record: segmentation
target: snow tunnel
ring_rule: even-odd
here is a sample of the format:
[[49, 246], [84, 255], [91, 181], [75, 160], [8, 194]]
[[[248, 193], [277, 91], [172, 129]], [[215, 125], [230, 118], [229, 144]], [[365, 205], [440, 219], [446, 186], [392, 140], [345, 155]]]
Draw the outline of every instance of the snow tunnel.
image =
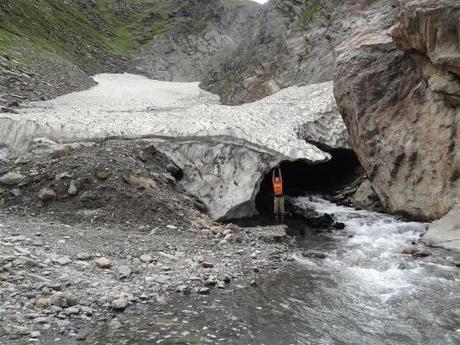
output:
[[[279, 165], [282, 171], [284, 186], [284, 194], [287, 196], [300, 196], [310, 194], [329, 194], [349, 184], [362, 173], [362, 168], [355, 154], [352, 150], [342, 149], [337, 149], [329, 151], [332, 157], [330, 161], [324, 163], [312, 164], [304, 160], [288, 161], [284, 161]], [[273, 205], [272, 168], [264, 177], [261, 183], [259, 192], [256, 196], [255, 201], [257, 211], [262, 215], [272, 214], [273, 210]]]

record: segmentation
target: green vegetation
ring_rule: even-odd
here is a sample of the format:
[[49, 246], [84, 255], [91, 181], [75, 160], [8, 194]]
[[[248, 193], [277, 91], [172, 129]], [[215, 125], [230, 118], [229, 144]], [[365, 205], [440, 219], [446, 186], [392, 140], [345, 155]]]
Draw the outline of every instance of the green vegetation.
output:
[[202, 5], [194, 0], [187, 2], [174, 0], [95, 0], [95, 6], [89, 1], [82, 0], [76, 1], [37, 0], [0, 0], [0, 54], [5, 54], [13, 56], [22, 56], [18, 52], [25, 49], [32, 53], [46, 53], [57, 54], [79, 65], [84, 65], [90, 61], [96, 61], [100, 55], [126, 58], [130, 57], [136, 49], [150, 42], [161, 35], [176, 30], [195, 32], [202, 31], [206, 27], [209, 17], [211, 11], [203, 11]]
[[308, 7], [302, 16], [299, 20], [298, 23], [301, 28], [305, 29], [311, 21], [313, 17], [323, 9], [323, 7], [319, 2], [315, 2], [314, 4]]

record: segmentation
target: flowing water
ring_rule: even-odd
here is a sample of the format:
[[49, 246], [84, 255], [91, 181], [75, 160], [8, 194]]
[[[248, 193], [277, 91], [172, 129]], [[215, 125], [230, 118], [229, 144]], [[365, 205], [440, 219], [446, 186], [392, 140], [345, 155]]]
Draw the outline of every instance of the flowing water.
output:
[[[401, 255], [401, 249], [417, 240], [425, 228], [424, 224], [399, 221], [393, 217], [334, 205], [317, 197], [304, 197], [293, 200], [298, 204], [336, 215], [336, 220], [346, 223], [346, 229], [329, 236], [311, 235], [299, 241], [292, 254], [293, 260], [258, 286], [213, 293], [209, 296], [180, 296], [167, 303], [147, 306], [141, 305], [119, 316], [121, 327], [115, 329], [107, 325], [100, 327], [90, 341], [95, 344], [257, 344], [273, 345], [284, 344], [319, 345], [346, 344], [417, 345], [421, 344], [446, 345], [460, 344], [460, 270], [449, 263], [448, 257], [451, 253], [436, 250], [435, 255], [421, 260]], [[305, 258], [300, 254], [308, 249], [327, 253], [326, 259]]]

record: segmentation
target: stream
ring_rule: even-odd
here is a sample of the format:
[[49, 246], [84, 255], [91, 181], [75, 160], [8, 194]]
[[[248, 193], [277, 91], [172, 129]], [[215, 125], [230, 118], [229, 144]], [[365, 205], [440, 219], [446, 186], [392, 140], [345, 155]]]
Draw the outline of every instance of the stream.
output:
[[[229, 289], [216, 291], [209, 296], [177, 296], [167, 303], [137, 305], [118, 317], [119, 328], [101, 324], [88, 340], [93, 344], [193, 344], [338, 345], [360, 344], [399, 345], [460, 345], [460, 270], [449, 263], [448, 258], [451, 253], [440, 250], [428, 249], [436, 255], [418, 259], [400, 254], [401, 250], [419, 239], [425, 228], [425, 224], [401, 221], [394, 217], [335, 205], [317, 197], [300, 197], [293, 201], [299, 205], [335, 215], [336, 220], [346, 224], [346, 229], [328, 235], [312, 234], [298, 240], [298, 247], [292, 251], [292, 259], [280, 271], [259, 281], [258, 287], [239, 287], [232, 284]], [[326, 259], [303, 257], [303, 252], [312, 250], [326, 254]]]

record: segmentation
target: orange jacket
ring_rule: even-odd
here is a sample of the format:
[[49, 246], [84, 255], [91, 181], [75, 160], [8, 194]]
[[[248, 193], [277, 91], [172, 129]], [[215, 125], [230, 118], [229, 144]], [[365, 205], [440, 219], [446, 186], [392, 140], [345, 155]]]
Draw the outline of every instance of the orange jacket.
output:
[[281, 177], [279, 180], [279, 182], [276, 182], [275, 179], [272, 180], [274, 191], [275, 196], [282, 196], [283, 194], [283, 181]]

